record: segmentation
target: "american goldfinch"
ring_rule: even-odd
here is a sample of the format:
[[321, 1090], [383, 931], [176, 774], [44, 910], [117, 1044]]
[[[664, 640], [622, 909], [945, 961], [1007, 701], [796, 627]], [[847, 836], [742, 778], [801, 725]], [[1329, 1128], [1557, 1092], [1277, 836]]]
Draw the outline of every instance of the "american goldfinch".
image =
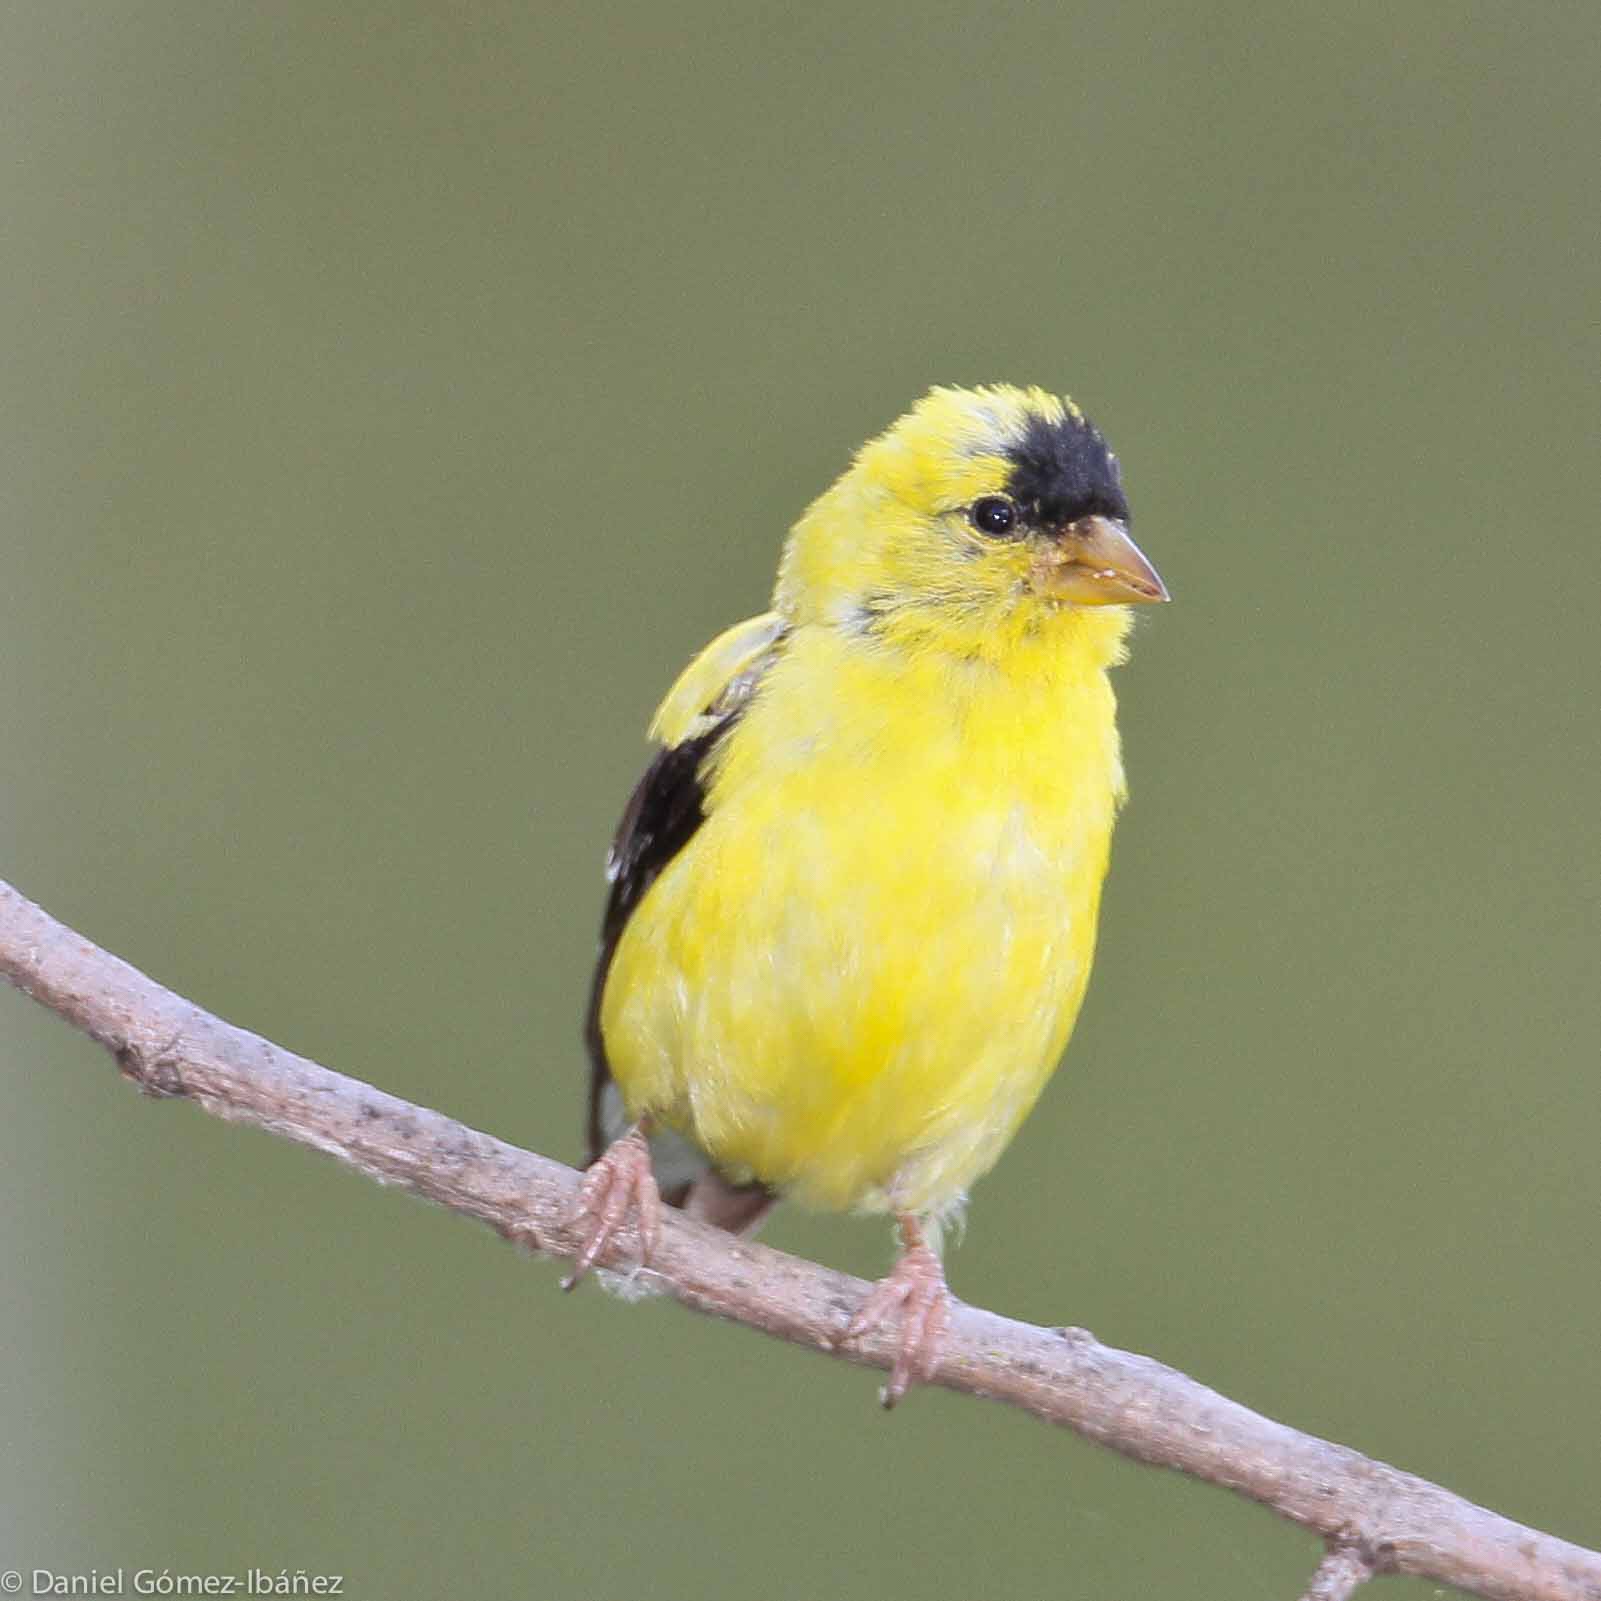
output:
[[650, 730], [662, 747], [627, 805], [609, 860], [611, 886], [586, 1030], [592, 1062], [590, 1165], [571, 1219], [583, 1234], [569, 1288], [631, 1217], [648, 1260], [664, 1201], [737, 1232], [749, 1231], [780, 1195], [822, 1208], [894, 1214], [902, 1251], [839, 1338], [851, 1340], [899, 1315], [898, 1346], [885, 1404], [935, 1374], [950, 1301], [938, 1252], [939, 1226], [1008, 1144], [1063, 1053], [1089, 978], [1111, 829], [1125, 786], [1108, 669], [1123, 659], [1131, 606], [1168, 598], [1159, 576], [1133, 543], [1117, 459], [1077, 406], [1034, 387], [937, 388], [868, 445], [791, 530], [770, 611], [723, 632], [681, 674]]

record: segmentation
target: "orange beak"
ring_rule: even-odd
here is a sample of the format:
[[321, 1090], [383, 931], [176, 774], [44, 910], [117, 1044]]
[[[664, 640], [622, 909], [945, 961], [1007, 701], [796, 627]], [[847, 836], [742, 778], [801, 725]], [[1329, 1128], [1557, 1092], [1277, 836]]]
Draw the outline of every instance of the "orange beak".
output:
[[1158, 573], [1132, 540], [1124, 524], [1096, 514], [1068, 525], [1047, 549], [1037, 554], [1033, 574], [1035, 588], [1042, 594], [1081, 605], [1142, 604], [1165, 602], [1170, 597]]

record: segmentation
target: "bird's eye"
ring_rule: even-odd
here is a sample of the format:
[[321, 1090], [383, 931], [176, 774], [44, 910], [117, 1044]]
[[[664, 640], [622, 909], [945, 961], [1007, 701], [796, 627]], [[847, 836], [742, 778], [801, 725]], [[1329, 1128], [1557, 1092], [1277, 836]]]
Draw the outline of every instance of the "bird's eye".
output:
[[978, 499], [969, 509], [969, 519], [976, 530], [992, 537], [1005, 535], [1014, 528], [1016, 520], [1016, 510], [1012, 502], [1003, 497], [991, 496]]

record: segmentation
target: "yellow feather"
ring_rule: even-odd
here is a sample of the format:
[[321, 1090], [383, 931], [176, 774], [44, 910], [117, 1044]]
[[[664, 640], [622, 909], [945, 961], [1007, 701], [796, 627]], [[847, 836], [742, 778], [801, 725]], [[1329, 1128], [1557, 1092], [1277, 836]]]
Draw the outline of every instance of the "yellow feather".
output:
[[761, 661], [785, 626], [779, 612], [768, 612], [734, 625], [708, 644], [679, 676], [658, 709], [649, 728], [649, 736], [672, 748], [701, 731], [702, 720], [710, 713], [715, 715], [724, 696]]
[[814, 1205], [938, 1216], [996, 1161], [1062, 1055], [1089, 978], [1102, 880], [1123, 779], [1108, 668], [1122, 658], [1127, 608], [1055, 601], [1034, 582], [1039, 542], [984, 540], [967, 518], [974, 500], [1004, 490], [1027, 419], [1083, 421], [1075, 408], [1041, 392], [1002, 388], [937, 391], [875, 442], [797, 524], [784, 555], [773, 611], [724, 633], [680, 676], [652, 726], [671, 745], [711, 726], [705, 714], [740, 699], [744, 708], [703, 769], [705, 821], [656, 879], [625, 925], [609, 969], [600, 1012], [607, 1059], [631, 1117], [650, 1116], [689, 1135], [729, 1178], [758, 1180]]

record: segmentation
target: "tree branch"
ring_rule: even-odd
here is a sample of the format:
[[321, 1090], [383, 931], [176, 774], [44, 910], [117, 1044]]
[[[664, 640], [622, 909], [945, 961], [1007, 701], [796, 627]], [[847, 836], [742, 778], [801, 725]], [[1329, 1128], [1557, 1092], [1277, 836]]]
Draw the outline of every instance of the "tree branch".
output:
[[[956, 1306], [936, 1382], [950, 1389], [1007, 1402], [1134, 1458], [1228, 1488], [1323, 1536], [1331, 1548], [1306, 1595], [1314, 1601], [1338, 1601], [1375, 1573], [1396, 1572], [1450, 1584], [1495, 1601], [1601, 1601], [1601, 1555], [1517, 1524], [1419, 1478], [1270, 1420], [1153, 1360], [1100, 1345], [1086, 1330], [1034, 1328], [973, 1307]], [[567, 1257], [577, 1244], [564, 1219], [578, 1183], [574, 1171], [294, 1055], [202, 1011], [59, 923], [0, 882], [0, 970], [17, 987], [108, 1048], [125, 1075], [155, 1097], [185, 1097], [213, 1115], [248, 1123], [326, 1152], [379, 1182], [402, 1185], [544, 1253]], [[833, 1344], [869, 1287], [858, 1280], [671, 1214], [643, 1283], [694, 1309], [875, 1368], [891, 1366], [892, 1331], [880, 1331], [842, 1352]], [[631, 1235], [601, 1258], [604, 1265], [630, 1267]]]

